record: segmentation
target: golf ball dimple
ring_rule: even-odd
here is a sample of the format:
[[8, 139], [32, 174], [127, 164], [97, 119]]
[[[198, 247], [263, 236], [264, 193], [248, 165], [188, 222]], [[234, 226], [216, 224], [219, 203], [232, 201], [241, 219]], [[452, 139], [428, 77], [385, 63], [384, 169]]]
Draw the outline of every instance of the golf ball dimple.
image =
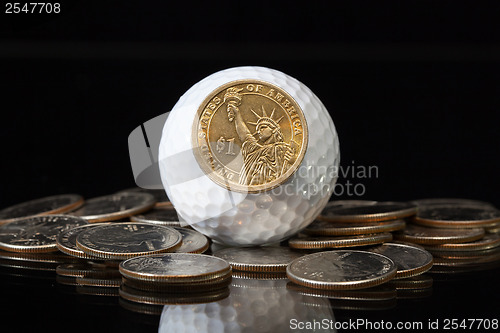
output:
[[163, 185], [181, 219], [193, 228], [218, 242], [234, 246], [262, 245], [280, 241], [306, 227], [321, 211], [331, 195], [336, 180], [340, 156], [338, 138], [332, 119], [323, 104], [313, 92], [299, 81], [279, 71], [262, 67], [237, 67], [214, 73], [191, 87], [176, 103], [165, 123], [159, 149], [159, 164]]

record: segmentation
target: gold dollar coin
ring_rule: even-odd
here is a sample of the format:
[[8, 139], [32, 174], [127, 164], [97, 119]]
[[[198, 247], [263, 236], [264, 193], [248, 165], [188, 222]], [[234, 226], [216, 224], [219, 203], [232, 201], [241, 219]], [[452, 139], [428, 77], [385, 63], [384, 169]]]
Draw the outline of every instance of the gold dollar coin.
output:
[[201, 168], [212, 181], [230, 190], [245, 193], [256, 193], [273, 189], [283, 183], [296, 172], [304, 157], [307, 148], [308, 132], [306, 121], [302, 110], [296, 101], [287, 92], [275, 85], [262, 81], [249, 79], [233, 81], [221, 86], [211, 93], [200, 106], [193, 127], [193, 143], [195, 156]]

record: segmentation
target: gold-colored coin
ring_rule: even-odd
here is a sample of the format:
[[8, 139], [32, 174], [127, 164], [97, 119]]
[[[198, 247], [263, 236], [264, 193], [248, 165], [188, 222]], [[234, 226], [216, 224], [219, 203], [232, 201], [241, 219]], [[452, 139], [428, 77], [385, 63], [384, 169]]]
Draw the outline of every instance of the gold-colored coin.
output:
[[218, 88], [207, 97], [200, 106], [193, 125], [193, 143], [195, 156], [201, 168], [213, 182], [230, 190], [245, 193], [256, 193], [273, 189], [284, 182], [295, 173], [302, 161], [307, 148], [308, 130], [303, 111], [293, 97], [279, 87], [262, 80], [235, 80]]

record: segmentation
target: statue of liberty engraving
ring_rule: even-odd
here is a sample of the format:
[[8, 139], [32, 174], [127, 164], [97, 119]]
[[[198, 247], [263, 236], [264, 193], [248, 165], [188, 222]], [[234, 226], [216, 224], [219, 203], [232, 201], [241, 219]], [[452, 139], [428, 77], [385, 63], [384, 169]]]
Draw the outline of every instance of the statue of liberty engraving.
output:
[[[236, 132], [242, 143], [241, 147], [241, 151], [243, 158], [243, 165], [240, 172], [239, 183], [246, 186], [266, 184], [277, 179], [287, 172], [290, 167], [295, 161], [296, 144], [292, 139], [290, 143], [284, 142], [284, 138], [280, 123], [284, 117], [274, 120], [275, 108], [268, 117], [265, 107], [261, 106], [261, 115], [249, 107], [249, 109], [257, 119], [257, 122], [244, 121], [239, 108], [241, 104], [243, 96], [241, 90], [233, 87], [226, 90], [224, 97], [224, 102], [227, 102], [228, 121], [234, 123]], [[253, 134], [248, 128], [247, 124], [254, 126], [256, 130]]]

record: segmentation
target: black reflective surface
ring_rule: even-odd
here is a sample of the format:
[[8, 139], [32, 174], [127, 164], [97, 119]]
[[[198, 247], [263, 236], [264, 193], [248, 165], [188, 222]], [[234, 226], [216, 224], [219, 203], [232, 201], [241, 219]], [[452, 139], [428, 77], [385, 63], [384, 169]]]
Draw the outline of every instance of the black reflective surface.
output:
[[[429, 331], [432, 323], [438, 322], [441, 332], [448, 320], [486, 319], [494, 323], [499, 314], [498, 295], [500, 288], [498, 281], [499, 268], [476, 272], [445, 274], [426, 273], [426, 286], [412, 288], [390, 283], [364, 290], [323, 292], [293, 285], [288, 279], [266, 279], [234, 277], [229, 291], [222, 291], [218, 297], [212, 291], [210, 303], [200, 299], [201, 293], [173, 294], [150, 293], [150, 297], [170, 304], [164, 306], [140, 303], [119, 295], [119, 287], [97, 287], [78, 285], [74, 279], [57, 275], [54, 270], [55, 264], [28, 268], [20, 262], [2, 260], [0, 271], [0, 292], [2, 296], [2, 312], [3, 324], [21, 331], [83, 332], [88, 330], [99, 332], [157, 332], [178, 332], [195, 328], [199, 332], [239, 331], [245, 328], [251, 331], [264, 332], [270, 329], [275, 332], [287, 332], [302, 326], [307, 333], [308, 324], [315, 322], [322, 322], [321, 331], [367, 331], [378, 325], [414, 325], [415, 331]], [[148, 296], [146, 292], [131, 292]], [[432, 279], [432, 286], [427, 285]], [[129, 293], [127, 287], [121, 286]]]

